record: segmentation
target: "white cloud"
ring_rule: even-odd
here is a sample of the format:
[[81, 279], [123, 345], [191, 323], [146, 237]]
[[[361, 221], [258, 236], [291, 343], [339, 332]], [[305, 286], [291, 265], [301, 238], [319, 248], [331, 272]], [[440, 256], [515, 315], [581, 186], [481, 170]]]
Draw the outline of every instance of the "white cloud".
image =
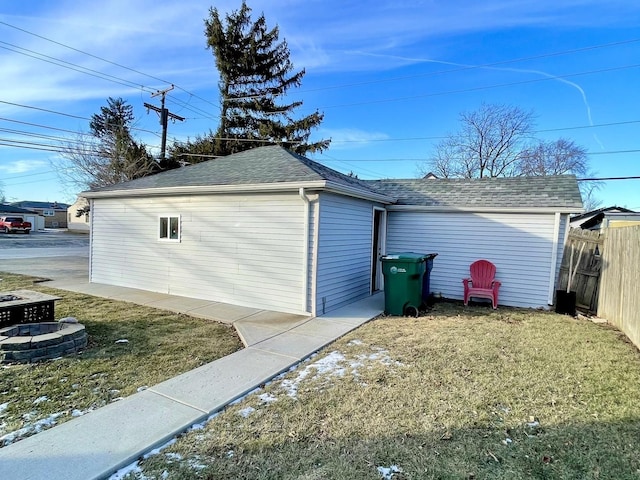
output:
[[14, 175], [31, 172], [37, 170], [41, 170], [45, 167], [49, 168], [47, 162], [40, 160], [18, 160], [12, 161], [0, 165], [0, 172], [6, 175]]
[[332, 150], [364, 147], [374, 142], [387, 139], [390, 137], [386, 134], [381, 132], [370, 132], [354, 128], [332, 129], [321, 128], [317, 134], [323, 138], [331, 138], [331, 146]]

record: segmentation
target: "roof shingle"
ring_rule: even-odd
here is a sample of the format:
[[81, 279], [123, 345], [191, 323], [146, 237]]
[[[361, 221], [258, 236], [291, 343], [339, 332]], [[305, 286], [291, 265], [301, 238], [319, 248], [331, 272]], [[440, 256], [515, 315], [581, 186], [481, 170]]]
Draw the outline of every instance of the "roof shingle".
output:
[[409, 179], [361, 180], [341, 173], [314, 161], [278, 146], [265, 146], [256, 148], [224, 157], [118, 184], [92, 190], [92, 192], [120, 192], [124, 194], [138, 190], [168, 189], [178, 187], [234, 186], [325, 181], [339, 186], [357, 189], [364, 193], [382, 195], [397, 200], [395, 204], [434, 207], [469, 208], [558, 208], [582, 210], [582, 202], [575, 175], [554, 176], [470, 179]]
[[391, 179], [366, 182], [377, 192], [396, 198], [398, 205], [412, 205], [436, 207], [471, 208], [475, 207], [494, 208], [547, 208], [554, 207], [582, 209], [582, 201], [575, 175], [560, 175], [562, 176], [509, 177], [474, 179], [411, 179], [407, 180]]

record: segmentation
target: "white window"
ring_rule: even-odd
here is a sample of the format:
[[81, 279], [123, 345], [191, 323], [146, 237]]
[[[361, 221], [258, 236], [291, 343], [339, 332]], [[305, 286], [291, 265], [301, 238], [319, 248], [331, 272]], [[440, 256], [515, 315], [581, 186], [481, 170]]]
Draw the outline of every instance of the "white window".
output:
[[55, 216], [55, 211], [52, 209], [44, 209], [43, 212], [43, 216], [47, 216], [52, 217], [50, 216]]
[[180, 242], [180, 216], [159, 216], [159, 240], [164, 241], [173, 241]]

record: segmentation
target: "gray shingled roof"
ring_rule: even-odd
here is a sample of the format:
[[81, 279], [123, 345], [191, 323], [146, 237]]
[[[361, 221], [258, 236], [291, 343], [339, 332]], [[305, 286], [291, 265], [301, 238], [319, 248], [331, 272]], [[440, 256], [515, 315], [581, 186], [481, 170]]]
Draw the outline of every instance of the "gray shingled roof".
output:
[[0, 204], [0, 213], [10, 213], [10, 214], [14, 213], [23, 214], [33, 214], [36, 213], [30, 210], [10, 205], [6, 204]]
[[367, 181], [368, 185], [377, 192], [396, 198], [398, 205], [415, 205], [433, 207], [445, 207], [468, 208], [478, 207], [491, 208], [545, 208], [554, 207], [582, 209], [582, 201], [575, 175], [570, 175], [554, 176], [466, 179], [422, 179], [400, 180], [394, 179]]
[[291, 183], [326, 180], [341, 185], [359, 188], [365, 191], [370, 191], [363, 181], [345, 175], [304, 157], [287, 150], [280, 146], [265, 146], [189, 166], [164, 172], [119, 184], [99, 188], [92, 190], [96, 192], [107, 191], [123, 191], [143, 189], [229, 185], [253, 185], [277, 183]]
[[132, 181], [96, 189], [91, 192], [133, 192], [137, 190], [170, 189], [180, 187], [232, 186], [327, 181], [336, 186], [359, 190], [364, 194], [384, 195], [391, 200], [397, 199], [397, 205], [414, 205], [434, 207], [473, 208], [546, 208], [550, 207], [567, 208], [578, 210], [582, 209], [582, 203], [575, 176], [559, 176], [476, 179], [413, 179], [405, 180], [393, 179], [369, 181], [353, 178], [278, 146], [266, 146], [137, 179]]

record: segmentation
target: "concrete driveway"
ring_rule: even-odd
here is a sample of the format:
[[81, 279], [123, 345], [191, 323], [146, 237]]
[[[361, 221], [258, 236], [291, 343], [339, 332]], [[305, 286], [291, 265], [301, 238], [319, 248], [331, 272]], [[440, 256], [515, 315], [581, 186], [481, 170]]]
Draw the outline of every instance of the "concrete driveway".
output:
[[76, 234], [70, 233], [65, 230], [47, 230], [40, 232], [33, 232], [29, 235], [21, 234], [0, 234], [0, 271], [22, 274], [56, 280], [88, 280], [89, 236], [85, 234]]

